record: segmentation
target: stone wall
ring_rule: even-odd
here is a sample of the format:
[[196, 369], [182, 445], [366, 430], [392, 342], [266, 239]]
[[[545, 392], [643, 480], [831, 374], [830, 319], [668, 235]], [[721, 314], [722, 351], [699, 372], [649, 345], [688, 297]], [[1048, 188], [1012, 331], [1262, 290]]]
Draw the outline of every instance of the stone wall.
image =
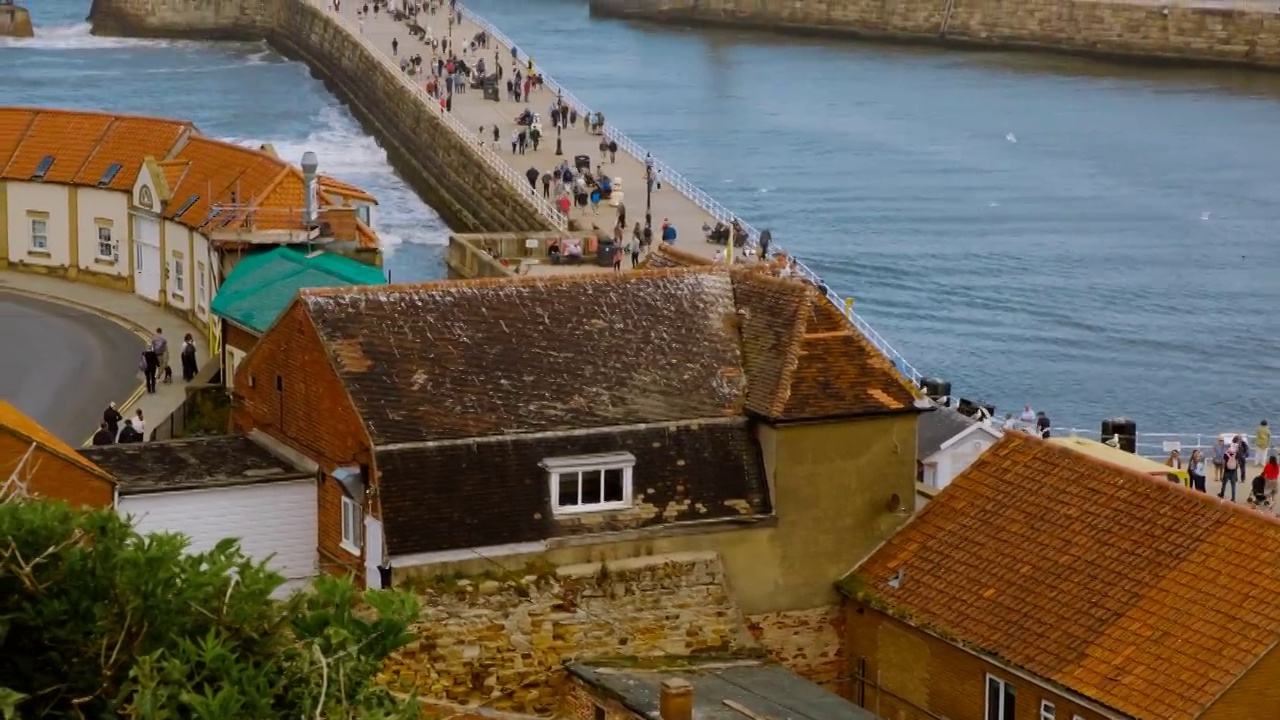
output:
[[443, 218], [453, 230], [465, 232], [492, 232], [554, 229], [521, 192], [487, 164], [467, 139], [440, 117], [441, 109], [423, 101], [403, 83], [397, 70], [390, 68], [332, 16], [303, 0], [93, 0], [90, 18], [96, 34], [197, 39], [266, 40], [284, 55], [305, 62], [351, 110], [387, 152], [394, 167]]
[[1096, 2], [1089, 0], [904, 0], [888, 3], [881, 0], [588, 0], [594, 15], [683, 23], [719, 25], [813, 33], [966, 44], [989, 47], [1044, 49], [1103, 56], [1143, 58], [1153, 60], [1192, 60], [1280, 68], [1280, 15], [1272, 9], [1242, 10], [1178, 7], [1151, 2]]
[[439, 578], [413, 584], [422, 597], [423, 615], [415, 629], [419, 637], [389, 662], [381, 679], [395, 690], [416, 690], [421, 697], [464, 704], [490, 703], [492, 709], [545, 714], [556, 712], [564, 682], [563, 663], [579, 658], [625, 656], [640, 658], [755, 651], [755, 644], [726, 585], [724, 570], [716, 553], [681, 553], [607, 563], [492, 573], [487, 577]]
[[749, 616], [747, 622], [750, 633], [770, 658], [787, 667], [800, 676], [838, 694], [845, 694], [849, 686], [844, 658], [844, 611], [838, 604], [806, 610], [772, 613]]

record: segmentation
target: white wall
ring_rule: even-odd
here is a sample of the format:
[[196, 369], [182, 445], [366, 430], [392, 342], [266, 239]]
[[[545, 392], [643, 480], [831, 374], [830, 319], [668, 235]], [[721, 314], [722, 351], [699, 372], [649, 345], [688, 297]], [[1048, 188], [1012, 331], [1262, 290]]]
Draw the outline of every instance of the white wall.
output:
[[192, 233], [194, 251], [190, 259], [191, 271], [191, 299], [198, 319], [205, 322], [209, 321], [209, 306], [214, 292], [213, 271], [209, 250], [209, 240], [203, 234], [197, 232]]
[[191, 231], [187, 227], [165, 219], [163, 231], [165, 242], [165, 271], [163, 287], [167, 295], [169, 306], [184, 309], [191, 309], [195, 288], [193, 283], [190, 235]]
[[[7, 184], [8, 212], [9, 262], [58, 267], [70, 265], [70, 231], [68, 185], [10, 181]], [[47, 248], [38, 251], [31, 248], [31, 213], [40, 213], [48, 216], [39, 218], [46, 220]]]
[[[128, 209], [129, 195], [125, 192], [82, 187], [76, 188], [78, 212], [78, 264], [82, 271], [127, 278], [131, 273], [129, 262], [129, 218]], [[103, 256], [99, 249], [99, 228], [108, 228], [114, 248], [113, 254]]]
[[966, 469], [988, 448], [997, 440], [985, 432], [973, 432], [954, 445], [935, 454], [936, 465], [932, 467], [926, 463], [925, 474], [925, 483], [941, 490]]

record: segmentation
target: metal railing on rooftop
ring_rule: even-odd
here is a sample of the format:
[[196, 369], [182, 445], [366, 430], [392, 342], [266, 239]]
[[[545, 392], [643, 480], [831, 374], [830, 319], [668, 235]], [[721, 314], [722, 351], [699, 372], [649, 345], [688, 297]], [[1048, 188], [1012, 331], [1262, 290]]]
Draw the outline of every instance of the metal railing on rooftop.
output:
[[[603, 129], [604, 137], [618, 144], [620, 150], [643, 162], [651, 162], [658, 180], [678, 191], [717, 220], [727, 224], [736, 219], [747, 236], [747, 244], [752, 247], [758, 247], [760, 232], [676, 171], [656, 158], [615, 126], [606, 123]], [[866, 321], [847, 307], [844, 299], [835, 292], [809, 267], [797, 259], [796, 268], [799, 274], [819, 287], [833, 304], [843, 309], [850, 322], [883, 354], [892, 362], [895, 368], [917, 386], [922, 384], [923, 376]], [[523, 67], [531, 60], [516, 44], [494, 25], [467, 7], [464, 11], [464, 18], [484, 29], [489, 38], [508, 49], [516, 48], [518, 60]], [[585, 118], [594, 113], [586, 104], [545, 73], [541, 73], [543, 84], [559, 96], [562, 101]]]
[[390, 57], [365, 36], [360, 29], [339, 12], [334, 11], [332, 5], [324, 0], [306, 0], [310, 5], [333, 18], [391, 73], [419, 100], [431, 108], [455, 131], [468, 141], [479, 157], [526, 199], [538, 213], [548, 220], [553, 229], [567, 229], [567, 220], [551, 203], [530, 187], [526, 178], [503, 160], [492, 148], [451, 113], [440, 106], [439, 100], [430, 96], [423, 87], [416, 83], [392, 61]]

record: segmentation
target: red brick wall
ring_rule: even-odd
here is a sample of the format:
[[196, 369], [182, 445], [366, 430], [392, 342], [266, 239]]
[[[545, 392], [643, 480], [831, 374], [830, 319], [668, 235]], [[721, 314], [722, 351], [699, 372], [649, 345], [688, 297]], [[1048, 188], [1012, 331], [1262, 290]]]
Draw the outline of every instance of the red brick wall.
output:
[[[268, 333], [259, 340], [254, 350], [242, 363], [236, 375], [233, 396], [233, 427], [245, 431], [258, 429], [285, 443], [318, 463], [327, 474], [340, 466], [372, 465], [369, 439], [351, 403], [344, 387], [335, 372], [309, 318], [298, 304], [294, 304]], [[362, 571], [361, 559], [340, 548], [341, 527], [340, 488], [331, 477], [325, 477], [318, 490], [319, 526], [318, 544], [322, 568], [331, 572]], [[277, 377], [284, 388], [277, 390]]]
[[[1105, 720], [1102, 716], [1066, 698], [991, 664], [979, 657], [851, 600], [846, 603], [845, 650], [850, 681], [846, 698], [860, 702], [860, 691], [866, 695], [861, 703], [887, 720], [935, 720], [939, 716], [954, 720], [984, 720], [986, 675], [990, 674], [1016, 687], [1016, 720], [1038, 720], [1041, 700], [1053, 702], [1056, 720]], [[857, 679], [860, 657], [866, 659], [865, 682]]]
[[258, 336], [228, 322], [223, 324], [224, 330], [223, 343], [246, 353], [253, 349], [258, 340]]
[[[109, 481], [55, 455], [38, 448], [29, 459], [27, 467], [30, 473], [27, 482], [28, 493], [35, 496], [63, 500], [72, 505], [100, 508], [112, 506], [114, 499], [113, 485]], [[30, 443], [21, 440], [7, 433], [0, 433], [0, 469], [5, 479], [30, 447]]]
[[1256, 720], [1262, 718], [1274, 718], [1280, 715], [1280, 682], [1280, 649], [1273, 648], [1216, 701], [1202, 716], [1202, 720]]

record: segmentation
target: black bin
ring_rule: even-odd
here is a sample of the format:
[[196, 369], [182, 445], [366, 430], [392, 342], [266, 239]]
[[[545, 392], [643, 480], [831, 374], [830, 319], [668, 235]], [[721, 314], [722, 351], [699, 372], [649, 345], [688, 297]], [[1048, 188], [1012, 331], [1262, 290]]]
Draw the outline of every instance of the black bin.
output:
[[600, 238], [597, 249], [597, 264], [601, 267], [611, 267], [613, 263], [613, 258], [616, 248], [616, 244], [613, 239]]
[[501, 100], [499, 90], [496, 82], [486, 82], [483, 87], [483, 99], [497, 102]]
[[576, 155], [574, 161], [574, 167], [579, 170], [590, 171], [591, 167], [591, 162], [588, 155]]
[[951, 384], [946, 380], [939, 378], [927, 378], [923, 380], [923, 388], [927, 396], [932, 399], [936, 400], [950, 396], [951, 392]]
[[1100, 438], [1102, 442], [1109, 443], [1113, 437], [1118, 436], [1118, 447], [1124, 451], [1136, 454], [1136, 421], [1121, 417], [1102, 420]]

